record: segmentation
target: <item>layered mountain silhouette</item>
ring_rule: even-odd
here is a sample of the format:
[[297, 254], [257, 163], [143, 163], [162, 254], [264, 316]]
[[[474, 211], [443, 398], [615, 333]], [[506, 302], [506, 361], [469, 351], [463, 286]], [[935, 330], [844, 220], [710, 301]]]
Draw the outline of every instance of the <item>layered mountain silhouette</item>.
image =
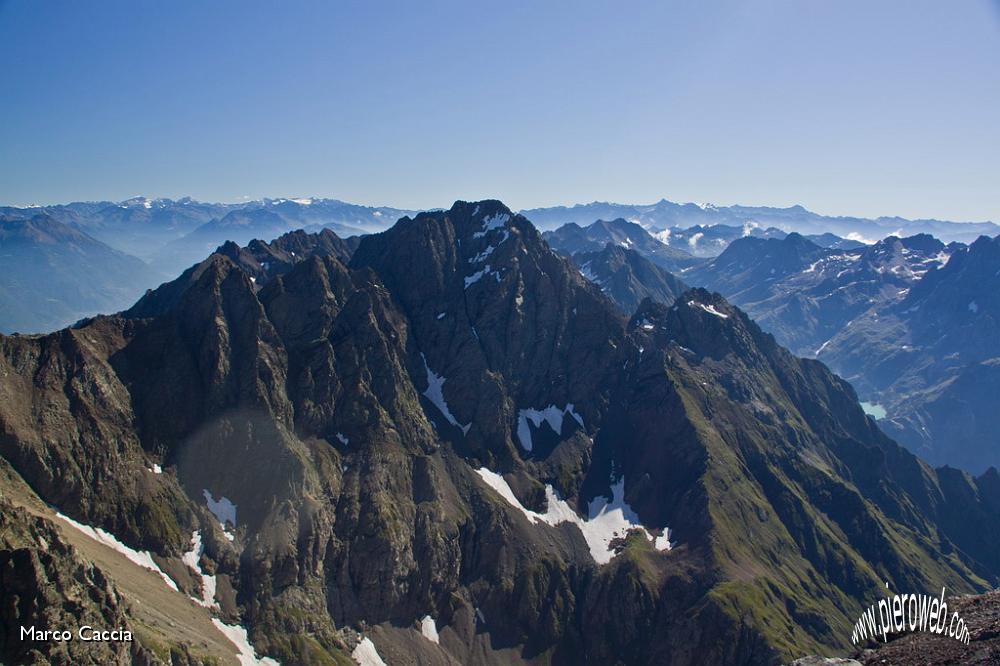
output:
[[31, 333], [52, 330], [72, 323], [96, 312], [118, 310], [133, 302], [150, 282], [155, 282], [158, 275], [140, 260], [111, 248], [97, 240], [46, 215], [40, 214], [27, 219], [0, 219], [0, 333], [20, 332]]
[[328, 228], [346, 237], [383, 230], [409, 210], [362, 206], [331, 199], [267, 199], [234, 204], [203, 203], [187, 198], [176, 200], [138, 197], [120, 202], [79, 202], [62, 205], [24, 208], [0, 207], [0, 257], [7, 260], [0, 263], [0, 332], [48, 332], [101, 312], [112, 312], [130, 306], [141, 293], [177, 275], [227, 241], [245, 245], [254, 240], [271, 239], [301, 228], [316, 233]]
[[[152, 268], [134, 272], [131, 286], [139, 290], [150, 288], [190, 267], [227, 240], [245, 245], [254, 239], [265, 240], [299, 229], [315, 233], [326, 227], [344, 238], [382, 231], [398, 218], [416, 212], [395, 208], [358, 205], [334, 199], [314, 198], [267, 198], [236, 203], [206, 203], [186, 197], [179, 199], [136, 197], [123, 201], [78, 202], [40, 207], [0, 206], [0, 218], [24, 220], [43, 214], [116, 250], [141, 259]], [[544, 229], [555, 229], [546, 239], [562, 254], [601, 250], [607, 242], [637, 244], [633, 248], [661, 267], [675, 273], [692, 264], [692, 257], [706, 259], [718, 256], [732, 242], [745, 236], [780, 239], [795, 231], [820, 246], [846, 250], [861, 247], [861, 240], [929, 233], [948, 241], [971, 242], [980, 234], [996, 235], [999, 229], [991, 223], [968, 224], [928, 220], [837, 218], [818, 215], [801, 207], [781, 208], [677, 204], [664, 200], [652, 205], [593, 204], [526, 211], [527, 217]], [[85, 316], [126, 306], [112, 287], [105, 291], [99, 278], [89, 288], [109, 305], [81, 310]], [[25, 318], [50, 322], [43, 330], [52, 330], [71, 321], [48, 318], [43, 301], [26, 300]], [[39, 285], [57, 300], [77, 301], [71, 289], [61, 289], [59, 281], [42, 274]], [[10, 323], [0, 317], [0, 330], [12, 330]], [[6, 277], [6, 266], [0, 266], [0, 278]]]
[[643, 205], [601, 202], [525, 210], [521, 212], [541, 228], [547, 230], [574, 223], [583, 227], [595, 220], [627, 219], [654, 231], [686, 230], [696, 226], [703, 228], [693, 233], [705, 232], [704, 228], [725, 227], [765, 232], [771, 229], [820, 237], [830, 234], [855, 241], [875, 242], [891, 235], [904, 236], [929, 234], [948, 242], [971, 242], [981, 235], [995, 236], [1000, 230], [994, 222], [955, 222], [930, 219], [911, 220], [900, 217], [865, 218], [845, 216], [826, 216], [808, 210], [800, 205], [783, 208], [759, 206], [718, 206], [710, 204], [676, 203], [663, 199], [653, 204]]
[[579, 253], [600, 251], [609, 243], [637, 252], [664, 269], [676, 272], [699, 262], [690, 252], [671, 247], [656, 239], [645, 229], [639, 225], [622, 219], [609, 221], [599, 220], [585, 227], [581, 227], [575, 224], [568, 224], [554, 231], [544, 233], [543, 237], [552, 248], [564, 255], [571, 256]]
[[225, 241], [234, 242], [244, 245], [255, 239], [272, 239], [293, 230], [304, 229], [317, 232], [327, 228], [345, 237], [383, 230], [394, 220], [410, 212], [396, 209], [364, 207], [333, 200], [320, 199], [268, 200], [229, 207], [224, 215], [210, 220], [160, 248], [151, 258], [152, 264], [168, 271], [178, 269], [200, 260]]
[[[846, 649], [855, 617], [885, 589], [981, 591], [996, 585], [1000, 574], [1000, 478], [993, 469], [976, 478], [953, 469], [933, 469], [886, 437], [862, 410], [852, 388], [814, 360], [796, 358], [723, 297], [702, 289], [686, 290], [669, 305], [644, 299], [629, 319], [567, 259], [551, 251], [533, 225], [494, 200], [408, 217], [352, 246], [332, 235], [294, 234], [269, 244], [225, 247], [126, 311], [43, 336], [0, 337], [0, 453], [9, 469], [3, 489], [22, 506], [36, 506], [42, 529], [73, 533], [47, 506], [147, 557], [165, 578], [138, 586], [126, 561], [99, 566], [77, 584], [99, 588], [104, 576], [132, 605], [97, 605], [93, 612], [123, 613], [153, 663], [165, 649], [204, 663], [211, 650], [170, 624], [157, 625], [140, 602], [155, 592], [249, 638], [250, 649], [285, 663], [335, 663], [376, 653], [387, 663], [778, 663], [809, 652]], [[5, 545], [0, 557], [45, 562], [19, 591], [46, 607], [62, 602], [75, 555], [50, 549], [44, 535]], [[32, 619], [38, 606], [14, 606], [7, 626]], [[0, 645], [4, 661], [21, 657], [9, 640]]]
[[[291, 230], [304, 228], [314, 232], [326, 227], [344, 236], [383, 230], [400, 217], [413, 212], [395, 208], [365, 206], [324, 198], [264, 199], [234, 203], [210, 203], [197, 201], [188, 197], [177, 199], [136, 197], [120, 202], [76, 202], [68, 204], [28, 208], [0, 207], [0, 215], [23, 220], [43, 213], [114, 248], [148, 261], [155, 261], [158, 266], [175, 274], [192, 263], [202, 259], [213, 249], [227, 240], [245, 243], [256, 236], [245, 234], [255, 228], [260, 234], [257, 238], [269, 239]], [[172, 252], [164, 251], [169, 244]]]

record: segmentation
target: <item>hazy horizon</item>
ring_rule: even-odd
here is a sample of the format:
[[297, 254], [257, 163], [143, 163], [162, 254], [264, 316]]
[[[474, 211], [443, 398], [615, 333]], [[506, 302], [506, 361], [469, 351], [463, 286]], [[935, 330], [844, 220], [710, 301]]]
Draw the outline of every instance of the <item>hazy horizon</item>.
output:
[[457, 3], [355, 5], [319, 3], [101, 4], [0, 2], [0, 84], [7, 93], [0, 128], [0, 200], [24, 204], [129, 198], [139, 191], [174, 198], [237, 202], [289, 191], [365, 204], [426, 210], [460, 199], [498, 198], [519, 209], [599, 201], [627, 202], [668, 200], [804, 207], [827, 215], [968, 221], [1000, 220], [1000, 125], [994, 118], [1000, 103], [1000, 13], [992, 0], [813, 3], [781, 0], [753, 5], [721, 0], [704, 3], [639, 3], [626, 10], [594, 2], [539, 6], [529, 3], [484, 8]]
[[753, 202], [739, 202], [729, 203], [688, 201], [667, 196], [648, 202], [595, 200], [537, 206], [521, 207], [512, 205], [505, 199], [494, 196], [455, 199], [444, 204], [425, 207], [411, 207], [398, 205], [393, 202], [366, 202], [350, 200], [335, 196], [300, 195], [288, 196], [267, 196], [227, 201], [223, 200], [203, 199], [182, 195], [174, 197], [137, 194], [120, 199], [102, 198], [24, 204], [0, 202], [0, 206], [27, 209], [69, 205], [75, 203], [95, 203], [104, 202], [120, 204], [133, 199], [145, 199], [149, 201], [164, 200], [178, 201], [189, 198], [199, 203], [227, 205], [237, 205], [266, 200], [275, 201], [287, 200], [291, 201], [311, 199], [322, 200], [337, 200], [347, 204], [378, 208], [392, 208], [402, 210], [448, 210], [457, 200], [472, 201], [488, 199], [499, 200], [514, 211], [563, 207], [568, 208], [598, 204], [644, 207], [653, 206], [663, 200], [680, 205], [714, 206], [719, 208], [736, 207], [786, 209], [799, 206], [812, 213], [831, 218], [886, 219], [905, 219], [910, 221], [933, 220], [948, 222], [973, 224], [986, 223], [1000, 223], [997, 219], [958, 219], [924, 216], [910, 217], [890, 214], [873, 216], [847, 213], [832, 213], [820, 210], [802, 202], [785, 205]]

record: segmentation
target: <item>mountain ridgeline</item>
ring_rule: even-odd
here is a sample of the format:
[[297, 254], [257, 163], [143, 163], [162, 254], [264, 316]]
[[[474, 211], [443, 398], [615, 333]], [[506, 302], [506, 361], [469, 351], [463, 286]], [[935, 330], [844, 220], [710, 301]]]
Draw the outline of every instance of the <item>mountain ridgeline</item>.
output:
[[[733, 231], [758, 234], [767, 237], [781, 237], [779, 230], [799, 233], [811, 238], [820, 245], [827, 245], [823, 238], [834, 234], [844, 240], [873, 242], [890, 235], [903, 236], [929, 234], [949, 242], [971, 242], [981, 235], [995, 236], [1000, 232], [1000, 226], [992, 222], [958, 222], [929, 219], [908, 219], [896, 216], [872, 218], [821, 215], [798, 205], [782, 208], [762, 206], [719, 206], [711, 204], [678, 203], [662, 199], [655, 203], [646, 205], [600, 202], [520, 211], [541, 229], [552, 230], [564, 225], [589, 225], [595, 220], [625, 219], [657, 231], [684, 230], [681, 241], [699, 245], [700, 238], [691, 239], [696, 234], [703, 234], [711, 247], [711, 236], [719, 237]], [[723, 244], [710, 254], [716, 254], [724, 248]]]
[[362, 206], [331, 199], [266, 199], [233, 204], [205, 203], [186, 198], [180, 200], [135, 198], [120, 202], [78, 202], [62, 205], [21, 208], [0, 206], [0, 333], [33, 333], [54, 331], [96, 313], [114, 312], [130, 306], [146, 290], [174, 277], [227, 241], [245, 245], [256, 239], [271, 239], [299, 229], [319, 233], [326, 228], [346, 237], [383, 230], [408, 211], [383, 207]]
[[[885, 589], [982, 591], [1000, 581], [1000, 479], [994, 469], [977, 478], [951, 469], [934, 470], [884, 435], [860, 409], [855, 391], [818, 361], [796, 358], [723, 297], [702, 289], [685, 290], [669, 305], [644, 297], [628, 318], [570, 260], [551, 251], [531, 222], [492, 200], [402, 218], [390, 229], [347, 244], [331, 233], [291, 235], [269, 244], [226, 245], [174, 281], [146, 294], [132, 309], [43, 336], [0, 337], [0, 454], [10, 469], [6, 486], [25, 481], [32, 495], [82, 524], [102, 528], [132, 549], [147, 551], [179, 588], [175, 596], [213, 596], [217, 619], [246, 627], [255, 652], [288, 663], [328, 664], [376, 651], [387, 664], [558, 663], [777, 664], [808, 652], [846, 650], [855, 617]], [[124, 613], [142, 641], [152, 633], [136, 606], [107, 604], [105, 613]], [[602, 261], [634, 275], [635, 258], [601, 244]], [[36, 538], [15, 543], [23, 558], [55, 559]], [[189, 655], [199, 650], [179, 637], [170, 650]], [[20, 659], [16, 644], [6, 641], [0, 659]], [[200, 557], [186, 558], [196, 534]]]

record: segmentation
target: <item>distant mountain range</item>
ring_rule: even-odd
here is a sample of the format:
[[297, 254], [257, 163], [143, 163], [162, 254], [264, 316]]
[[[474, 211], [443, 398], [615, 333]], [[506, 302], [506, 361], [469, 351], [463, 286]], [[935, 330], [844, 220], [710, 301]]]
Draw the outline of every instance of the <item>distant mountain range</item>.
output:
[[[316, 231], [326, 228], [348, 237], [383, 230], [412, 211], [383, 207], [360, 206], [330, 199], [270, 199], [234, 204], [203, 203], [187, 198], [175, 200], [138, 197], [121, 202], [83, 202], [32, 208], [0, 207], [0, 218], [6, 229], [0, 239], [0, 255], [21, 256], [0, 265], [0, 331], [41, 332], [64, 326], [86, 316], [128, 308], [144, 291], [182, 272], [228, 240], [245, 246], [255, 239], [267, 241], [299, 228]], [[47, 230], [43, 236], [27, 227], [42, 219]]]
[[955, 248], [947, 262], [933, 267], [898, 299], [877, 308], [870, 308], [836, 333], [818, 356], [834, 370], [850, 380], [862, 394], [876, 398], [885, 414], [880, 423], [882, 428], [925, 458], [937, 464], [951, 464], [977, 473], [992, 465], [1000, 468], [1000, 408], [1000, 236], [991, 239], [984, 236], [967, 247]]
[[120, 202], [77, 202], [68, 204], [28, 208], [0, 207], [0, 217], [22, 218], [45, 214], [119, 250], [153, 263], [162, 272], [173, 275], [196, 262], [228, 239], [246, 245], [251, 239], [270, 240], [288, 231], [303, 228], [313, 231], [326, 227], [345, 237], [383, 230], [400, 218], [414, 212], [395, 208], [362, 206], [333, 199], [297, 198], [264, 199], [237, 203], [206, 203], [187, 198], [177, 200], [138, 197]]
[[[572, 206], [528, 209], [520, 212], [543, 230], [551, 230], [570, 223], [585, 226], [597, 220], [611, 220], [622, 218], [641, 225], [654, 232], [668, 230], [721, 225], [747, 230], [747, 236], [752, 229], [773, 227], [786, 233], [795, 232], [805, 235], [831, 233], [846, 239], [870, 243], [892, 235], [905, 237], [925, 232], [945, 241], [973, 242], [980, 235], [994, 236], [1000, 233], [1000, 226], [991, 222], [968, 223], [933, 220], [910, 220], [899, 217], [860, 218], [827, 216], [812, 212], [800, 206], [785, 208], [738, 206], [716, 206], [708, 204], [679, 204], [664, 199], [654, 204], [640, 205], [597, 202]], [[719, 248], [713, 254], [718, 254], [724, 248]]]
[[[933, 463], [955, 465], [977, 473], [1000, 464], [995, 432], [1000, 431], [1000, 415], [995, 398], [1000, 392], [1000, 237], [982, 237], [971, 244], [944, 243], [926, 233], [902, 238], [891, 236], [872, 245], [846, 246], [822, 236], [825, 247], [795, 232], [781, 237], [764, 238], [751, 235], [733, 240], [719, 256], [678, 270], [670, 279], [715, 290], [743, 308], [782, 344], [803, 357], [817, 357], [854, 385], [884, 430]], [[596, 253], [579, 240], [586, 231], [572, 224], [545, 235], [556, 248], [581, 248], [571, 255], [585, 274], [627, 313], [633, 309], [639, 296], [673, 304], [675, 291], [663, 288], [668, 281], [657, 251], [643, 255], [646, 243], [633, 243], [638, 250], [626, 250], [622, 242]], [[620, 219], [609, 225], [638, 237], [638, 226]], [[595, 238], [604, 238], [603, 225], [595, 227]], [[626, 253], [639, 254], [626, 261]]]
[[781, 240], [748, 237], [735, 241], [718, 257], [682, 273], [684, 279], [722, 293], [745, 309], [767, 330], [775, 334], [779, 341], [801, 356], [815, 356], [848, 322], [870, 310], [877, 311], [901, 300], [912, 286], [931, 269], [942, 266], [961, 245], [946, 245], [925, 234], [902, 239], [890, 237], [873, 245], [843, 250], [822, 247], [794, 232]]
[[701, 262], [686, 249], [675, 248], [654, 237], [642, 226], [619, 218], [611, 221], [599, 220], [583, 227], [571, 222], [553, 231], [544, 232], [543, 237], [552, 248], [568, 257], [581, 252], [592, 252], [601, 250], [609, 243], [636, 251], [666, 270], [676, 272]]
[[149, 285], [157, 281], [157, 274], [141, 260], [114, 249], [80, 231], [43, 214], [36, 214], [29, 218], [15, 219], [0, 218], [0, 333], [49, 331], [99, 312], [116, 311], [137, 299]]

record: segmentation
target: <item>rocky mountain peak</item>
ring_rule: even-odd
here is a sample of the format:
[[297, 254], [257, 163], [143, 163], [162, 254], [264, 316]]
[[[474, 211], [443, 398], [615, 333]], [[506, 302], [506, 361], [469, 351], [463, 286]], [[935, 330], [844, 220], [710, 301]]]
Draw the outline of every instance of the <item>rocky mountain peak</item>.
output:
[[629, 328], [650, 335], [662, 347], [677, 346], [688, 352], [718, 359], [733, 354], [752, 364], [764, 353], [774, 347], [773, 339], [764, 333], [740, 311], [731, 305], [719, 294], [700, 288], [694, 288], [680, 294], [672, 305], [644, 301], [629, 322]]

